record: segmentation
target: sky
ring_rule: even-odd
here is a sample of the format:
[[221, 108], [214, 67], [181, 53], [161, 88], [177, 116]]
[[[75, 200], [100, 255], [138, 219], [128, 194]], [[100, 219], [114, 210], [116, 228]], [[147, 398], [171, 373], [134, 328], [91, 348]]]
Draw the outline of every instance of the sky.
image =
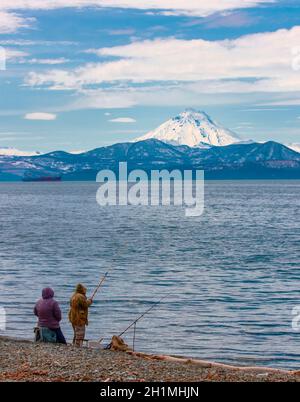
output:
[[285, 143], [300, 143], [300, 0], [180, 0], [0, 0], [0, 147], [14, 147], [22, 150], [47, 152], [54, 150], [83, 151], [118, 142], [129, 141], [146, 133], [187, 108], [203, 110], [215, 120], [235, 132], [242, 138], [260, 141], [273, 140]]

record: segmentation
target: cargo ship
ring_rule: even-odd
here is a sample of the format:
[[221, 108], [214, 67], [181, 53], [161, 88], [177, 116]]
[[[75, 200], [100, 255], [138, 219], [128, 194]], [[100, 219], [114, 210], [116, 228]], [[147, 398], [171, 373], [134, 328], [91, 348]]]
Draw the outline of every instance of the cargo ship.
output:
[[63, 180], [61, 176], [24, 176], [22, 179], [23, 182], [55, 182]]

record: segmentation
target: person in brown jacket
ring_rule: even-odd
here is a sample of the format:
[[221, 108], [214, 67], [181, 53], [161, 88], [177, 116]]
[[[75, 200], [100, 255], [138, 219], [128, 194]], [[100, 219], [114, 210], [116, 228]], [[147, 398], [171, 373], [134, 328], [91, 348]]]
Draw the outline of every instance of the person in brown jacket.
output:
[[83, 342], [85, 337], [85, 331], [88, 324], [88, 309], [92, 303], [92, 299], [87, 299], [86, 294], [86, 288], [82, 284], [78, 284], [74, 293], [70, 300], [69, 322], [71, 322], [74, 332], [73, 344], [79, 347], [83, 346]]

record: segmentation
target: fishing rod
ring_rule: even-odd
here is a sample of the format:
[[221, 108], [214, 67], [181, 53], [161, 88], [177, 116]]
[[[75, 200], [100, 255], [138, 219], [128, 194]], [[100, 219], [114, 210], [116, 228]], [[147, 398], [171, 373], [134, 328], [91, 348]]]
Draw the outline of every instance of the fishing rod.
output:
[[[141, 320], [143, 317], [149, 313], [165, 299], [169, 296], [170, 296], [171, 292], [170, 292], [165, 295], [159, 300], [155, 303], [148, 309], [143, 313], [136, 319], [122, 332], [118, 335], [120, 337], [124, 335], [128, 330], [134, 326], [136, 329], [136, 326], [137, 322]], [[111, 343], [110, 343], [104, 348], [106, 349], [110, 349], [111, 345]], [[135, 339], [135, 334], [134, 337]]]
[[106, 279], [108, 275], [108, 273], [114, 268], [110, 268], [104, 275], [101, 279], [98, 285], [95, 289], [90, 299], [91, 300], [93, 301], [94, 298], [97, 293], [102, 285]]
[[155, 303], [147, 310], [142, 314], [127, 327], [119, 336], [120, 338], [123, 335], [133, 326], [139, 321], [152, 310], [158, 305], [166, 298], [172, 293], [170, 292], [164, 296], [158, 301]]
[[116, 267], [114, 266], [108, 269], [108, 270], [101, 279], [98, 285], [94, 291], [90, 299], [91, 300], [93, 301], [94, 298], [100, 288], [106, 279], [108, 275], [108, 273], [114, 269]]

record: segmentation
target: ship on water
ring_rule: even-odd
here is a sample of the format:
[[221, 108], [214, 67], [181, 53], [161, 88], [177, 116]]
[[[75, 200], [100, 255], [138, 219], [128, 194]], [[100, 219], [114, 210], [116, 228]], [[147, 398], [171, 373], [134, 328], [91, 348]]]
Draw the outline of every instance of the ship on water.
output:
[[57, 182], [62, 180], [62, 177], [57, 175], [41, 176], [35, 176], [27, 175], [22, 178], [23, 183], [24, 182]]

